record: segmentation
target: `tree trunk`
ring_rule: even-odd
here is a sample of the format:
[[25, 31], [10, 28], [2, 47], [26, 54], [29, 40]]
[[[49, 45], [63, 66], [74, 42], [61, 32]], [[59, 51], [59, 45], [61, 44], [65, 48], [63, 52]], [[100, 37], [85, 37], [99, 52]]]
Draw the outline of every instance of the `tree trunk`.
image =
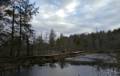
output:
[[13, 15], [12, 23], [12, 27], [11, 40], [11, 45], [10, 56], [13, 56], [13, 47], [14, 35], [14, 26], [15, 16], [14, 18], [15, 9], [13, 7], [13, 13], [12, 17]]
[[21, 43], [22, 31], [22, 22], [21, 18], [22, 20], [21, 13], [21, 7], [20, 9], [20, 17], [19, 30], [19, 36], [20, 34], [19, 39], [19, 46], [17, 54], [17, 56], [20, 56], [21, 47]]
[[31, 55], [30, 54], [30, 50], [29, 47], [30, 49], [29, 45], [30, 47], [29, 41], [29, 37], [27, 35], [26, 39], [27, 47], [27, 56]]

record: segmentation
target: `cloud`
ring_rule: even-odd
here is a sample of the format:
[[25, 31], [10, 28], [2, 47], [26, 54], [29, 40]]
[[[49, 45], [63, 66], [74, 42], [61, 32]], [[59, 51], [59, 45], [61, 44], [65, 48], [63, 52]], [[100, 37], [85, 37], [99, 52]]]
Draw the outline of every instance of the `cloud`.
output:
[[78, 33], [95, 32], [97, 27], [98, 30], [112, 30], [120, 27], [120, 13], [119, 15], [120, 9], [120, 0], [36, 0], [37, 4], [38, 7], [39, 5], [39, 14], [35, 16], [31, 22], [33, 26], [37, 33], [44, 32], [49, 32], [51, 28], [52, 29], [53, 29], [58, 33], [63, 33], [67, 35], [74, 34], [74, 33]]

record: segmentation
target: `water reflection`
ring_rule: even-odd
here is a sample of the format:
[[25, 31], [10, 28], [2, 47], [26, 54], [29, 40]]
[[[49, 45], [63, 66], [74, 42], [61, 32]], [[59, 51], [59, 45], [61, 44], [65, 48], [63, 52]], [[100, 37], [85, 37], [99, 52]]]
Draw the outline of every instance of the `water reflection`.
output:
[[5, 68], [0, 68], [0, 76], [120, 76], [120, 70], [119, 66], [120, 66], [119, 64], [108, 63], [104, 63], [104, 62], [100, 60], [101, 61], [96, 60], [98, 61], [75, 61], [77, 60], [73, 61], [64, 60], [60, 61], [56, 63], [52, 63], [40, 64], [24, 65], [14, 66], [14, 70], [13, 68], [5, 70]]

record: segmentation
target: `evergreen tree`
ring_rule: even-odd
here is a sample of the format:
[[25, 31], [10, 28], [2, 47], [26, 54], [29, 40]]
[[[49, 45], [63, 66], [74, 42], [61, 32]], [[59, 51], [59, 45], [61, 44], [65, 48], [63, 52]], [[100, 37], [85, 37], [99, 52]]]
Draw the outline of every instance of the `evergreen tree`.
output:
[[49, 40], [49, 42], [50, 48], [54, 48], [55, 44], [55, 39], [56, 35], [53, 29], [50, 31]]

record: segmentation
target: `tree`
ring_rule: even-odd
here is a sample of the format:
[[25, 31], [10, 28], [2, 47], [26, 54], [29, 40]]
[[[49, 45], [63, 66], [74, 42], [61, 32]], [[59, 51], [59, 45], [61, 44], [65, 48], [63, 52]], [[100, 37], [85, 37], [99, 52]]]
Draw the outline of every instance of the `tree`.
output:
[[[13, 42], [14, 42], [14, 23], [15, 23], [15, 7], [14, 7], [14, 3], [15, 1], [5, 0], [6, 2], [4, 2], [3, 0], [1, 0], [1, 6], [5, 6], [5, 8], [9, 7], [8, 9], [2, 9], [2, 12], [0, 12], [0, 13], [3, 13], [2, 16], [1, 16], [2, 18], [1, 18], [4, 22], [2, 22], [3, 24], [5, 23], [6, 25], [10, 25], [11, 24], [11, 33], [10, 33], [11, 38], [10, 38], [10, 42], [11, 42], [10, 54], [12, 56], [12, 52], [13, 52]], [[11, 17], [12, 18], [12, 20], [7, 17]], [[6, 28], [6, 26], [5, 25], [3, 25]], [[12, 8], [12, 10], [10, 8]], [[4, 13], [3, 12], [4, 12]], [[8, 26], [7, 27], [8, 27]]]
[[[12, 56], [13, 53], [13, 45], [14, 43], [13, 42], [14, 42], [14, 32], [15, 32], [15, 26], [14, 25], [15, 24], [15, 15], [16, 13], [15, 13], [15, 5], [14, 5], [14, 1], [10, 1], [10, 0], [9, 1], [8, 0], [6, 0], [8, 5], [6, 5], [6, 3], [3, 3], [3, 6], [5, 5], [6, 8], [8, 9], [3, 10], [5, 13], [3, 14], [3, 16], [2, 16], [2, 20], [5, 21], [3, 22], [3, 25], [4, 23], [8, 23], [6, 25], [12, 25], [10, 26], [11, 32], [6, 30], [5, 32], [9, 32], [10, 36], [12, 36], [10, 37], [10, 44], [8, 46], [12, 46], [10, 47], [10, 56]], [[4, 25], [4, 28], [6, 28], [6, 26]], [[8, 18], [8, 17], [11, 17], [11, 19]], [[8, 6], [9, 8], [7, 8]], [[8, 30], [9, 30], [9, 27]], [[12, 20], [11, 20], [12, 19]], [[7, 27], [8, 27], [8, 26]]]
[[20, 41], [19, 39], [20, 43], [20, 49], [18, 51], [18, 55], [19, 55], [21, 48], [21, 44], [22, 38], [25, 38], [27, 46], [27, 55], [29, 55], [30, 51], [29, 47], [30, 45], [29, 41], [31, 36], [33, 36], [33, 31], [31, 27], [31, 23], [30, 25], [29, 23], [33, 15], [35, 15], [37, 12], [38, 8], [35, 8], [33, 3], [32, 5], [29, 0], [21, 0], [20, 4], [19, 2], [18, 10], [20, 15], [18, 16], [20, 16], [19, 23], [19, 31], [20, 39], [19, 37]]
[[[8, 48], [7, 46], [12, 46], [9, 48], [10, 50], [9, 52], [11, 56], [15, 56], [15, 54], [16, 56], [15, 51], [19, 57], [20, 53], [21, 50], [26, 48], [26, 52], [28, 52], [25, 54], [29, 55], [30, 48], [29, 50], [29, 48], [32, 40], [33, 34], [32, 25], [29, 23], [32, 18], [32, 16], [36, 14], [38, 9], [38, 8], [33, 7], [36, 5], [31, 3], [30, 4], [29, 0], [12, 0], [14, 1], [10, 0], [0, 0], [1, 3], [0, 4], [1, 4], [0, 7], [3, 6], [10, 7], [4, 10], [3, 8], [0, 12], [0, 23], [1, 27], [0, 28], [3, 28], [3, 30], [1, 30], [0, 33], [2, 37], [0, 38], [1, 42], [0, 40], [1, 43], [0, 43], [2, 46], [3, 42], [7, 42], [10, 44], [8, 45], [4, 45]], [[6, 37], [6, 41], [3, 37], [3, 32], [1, 31], [4, 31], [4, 34], [7, 34], [8, 37]], [[9, 4], [8, 5], [6, 4], [7, 2], [5, 4], [5, 1], [8, 1]], [[6, 29], [7, 27], [7, 30], [4, 29]], [[17, 47], [17, 52], [16, 50]], [[14, 2], [15, 1], [17, 2]], [[18, 41], [19, 39], [19, 42]], [[19, 44], [19, 47], [18, 45]]]
[[42, 52], [46, 51], [44, 50], [45, 44], [43, 40], [42, 35], [41, 35], [39, 36], [38, 36], [35, 42], [35, 49], [33, 49], [37, 52], [34, 54], [39, 55], [44, 53]]
[[55, 39], [56, 35], [53, 29], [51, 29], [49, 37], [49, 44], [51, 48], [53, 48], [55, 44]]

